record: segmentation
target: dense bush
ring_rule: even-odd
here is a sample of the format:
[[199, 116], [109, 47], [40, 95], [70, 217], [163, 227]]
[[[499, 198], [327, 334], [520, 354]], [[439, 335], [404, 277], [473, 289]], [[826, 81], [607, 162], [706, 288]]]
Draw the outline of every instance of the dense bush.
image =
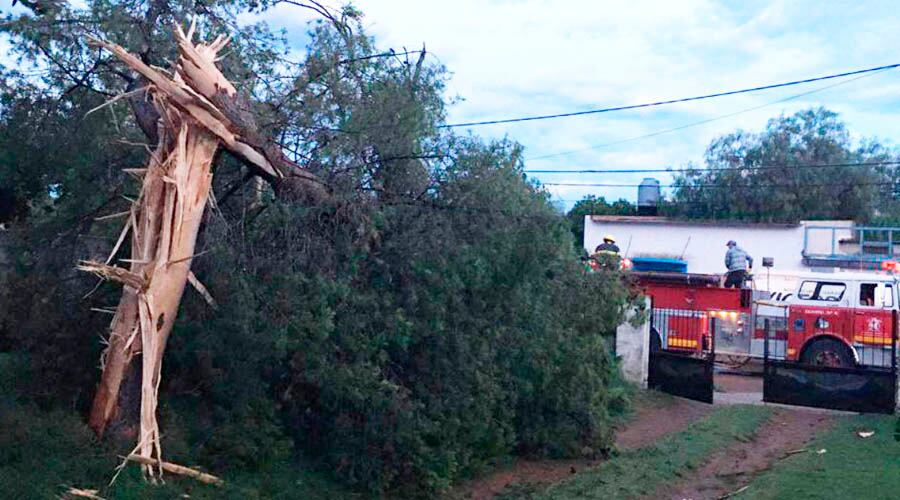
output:
[[[169, 364], [175, 379], [198, 379], [197, 400], [222, 413], [208, 421], [210, 438], [204, 445], [211, 453], [234, 458], [248, 454], [260, 458], [270, 447], [251, 444], [253, 437], [267, 443], [276, 408], [298, 448], [327, 462], [343, 479], [366, 488], [404, 487], [433, 492], [490, 460], [513, 452], [566, 456], [597, 453], [610, 445], [609, 410], [622, 400], [606, 335], [618, 324], [626, 297], [617, 273], [585, 275], [573, 253], [567, 226], [541, 196], [523, 184], [519, 168], [494, 165], [477, 172], [481, 182], [470, 182], [467, 174], [447, 183], [430, 203], [356, 207], [349, 216], [341, 207], [303, 208], [275, 201], [252, 225], [238, 228], [217, 224], [206, 237], [221, 242], [198, 269], [221, 305], [213, 314], [198, 300], [192, 300], [173, 338]], [[510, 153], [505, 145], [474, 151], [484, 157]], [[245, 431], [223, 436], [223, 422], [237, 421]]]

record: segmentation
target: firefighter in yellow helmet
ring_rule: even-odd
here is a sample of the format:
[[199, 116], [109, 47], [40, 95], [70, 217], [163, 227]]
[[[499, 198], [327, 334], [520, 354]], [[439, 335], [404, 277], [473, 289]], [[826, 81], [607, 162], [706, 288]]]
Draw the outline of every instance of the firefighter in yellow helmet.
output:
[[614, 236], [608, 234], [603, 237], [603, 243], [597, 246], [592, 257], [599, 265], [599, 267], [610, 269], [618, 269], [620, 264], [619, 254], [620, 248], [615, 244], [615, 240]]
[[615, 243], [615, 239], [613, 235], [608, 234], [603, 237], [603, 243], [599, 245], [595, 248], [595, 253], [601, 253], [610, 254], [618, 256], [620, 249]]

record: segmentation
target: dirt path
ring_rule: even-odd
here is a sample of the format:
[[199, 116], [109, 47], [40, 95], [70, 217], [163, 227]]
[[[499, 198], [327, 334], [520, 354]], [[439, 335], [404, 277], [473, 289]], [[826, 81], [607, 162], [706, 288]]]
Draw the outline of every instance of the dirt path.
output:
[[[709, 414], [713, 408], [709, 405], [656, 393], [641, 394], [635, 404], [635, 415], [618, 429], [616, 437], [616, 447], [623, 450], [636, 449], [647, 445], [669, 434], [683, 430], [692, 423]], [[453, 490], [447, 497], [453, 499], [489, 500], [502, 492], [507, 486], [515, 484], [548, 484], [558, 482], [575, 473], [599, 464], [600, 460], [539, 460], [517, 459], [512, 463], [486, 476], [461, 485]]]
[[717, 499], [736, 491], [748, 484], [755, 475], [766, 469], [789, 452], [802, 449], [817, 431], [830, 424], [833, 417], [825, 414], [794, 410], [780, 409], [759, 429], [754, 439], [744, 442], [737, 442], [732, 446], [713, 455], [707, 463], [679, 482], [654, 494], [651, 498], [688, 499]]
[[558, 482], [579, 471], [596, 465], [600, 461], [582, 460], [540, 460], [516, 459], [513, 463], [491, 473], [484, 477], [470, 481], [454, 489], [447, 495], [447, 499], [459, 499], [490, 500], [505, 490], [509, 485], [518, 484], [549, 484]]
[[714, 382], [716, 392], [725, 393], [763, 393], [763, 378], [760, 376], [752, 376], [729, 373], [715, 373]]
[[616, 447], [622, 450], [636, 449], [647, 445], [667, 435], [684, 430], [692, 423], [708, 415], [714, 408], [710, 405], [681, 398], [660, 395], [638, 400], [634, 418], [628, 422], [616, 433]]

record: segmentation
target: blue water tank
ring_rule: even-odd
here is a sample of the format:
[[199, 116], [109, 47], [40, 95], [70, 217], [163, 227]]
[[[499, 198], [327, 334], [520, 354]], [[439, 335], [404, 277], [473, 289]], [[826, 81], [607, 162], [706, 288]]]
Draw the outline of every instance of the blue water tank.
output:
[[664, 258], [636, 257], [631, 259], [634, 271], [676, 272], [679, 273], [687, 273], [687, 262], [679, 259]]

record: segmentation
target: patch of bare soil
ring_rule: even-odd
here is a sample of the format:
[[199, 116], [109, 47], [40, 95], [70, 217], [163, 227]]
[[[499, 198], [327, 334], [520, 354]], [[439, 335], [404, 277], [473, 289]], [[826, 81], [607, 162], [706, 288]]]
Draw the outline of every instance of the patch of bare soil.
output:
[[[793, 453], [800, 452], [817, 431], [830, 424], [833, 417], [819, 413], [783, 409], [779, 409], [759, 430], [753, 439], [743, 442], [738, 442], [726, 449], [712, 455], [707, 463], [674, 485], [668, 486], [655, 494], [651, 498], [688, 499], [721, 499], [749, 484], [754, 476], [770, 467], [777, 461]], [[814, 449], [801, 452], [815, 452]]]
[[626, 423], [616, 434], [616, 448], [623, 450], [637, 449], [647, 445], [667, 435], [684, 430], [692, 423], [708, 415], [712, 410], [712, 406], [707, 404], [680, 398], [660, 395], [659, 397], [645, 399], [637, 402], [634, 418]]
[[[695, 421], [704, 417], [712, 411], [713, 406], [653, 392], [648, 392], [640, 395], [635, 404], [635, 412], [631, 419], [618, 428], [616, 438], [616, 447], [623, 450], [634, 449], [648, 445], [666, 435], [681, 431]], [[511, 464], [483, 477], [467, 482], [452, 490], [448, 497], [458, 499], [488, 500], [495, 497], [511, 485], [522, 484], [536, 485], [556, 483], [575, 473], [599, 464], [601, 460], [540, 460], [518, 459]]]
[[763, 393], [763, 378], [759, 376], [731, 374], [729, 373], [716, 373], [714, 377], [714, 383], [716, 392], [731, 393]]
[[490, 500], [502, 492], [509, 486], [515, 484], [551, 484], [561, 481], [570, 475], [587, 468], [595, 466], [600, 461], [586, 460], [544, 460], [516, 459], [513, 463], [482, 478], [473, 480], [454, 489], [447, 497], [457, 499]]

